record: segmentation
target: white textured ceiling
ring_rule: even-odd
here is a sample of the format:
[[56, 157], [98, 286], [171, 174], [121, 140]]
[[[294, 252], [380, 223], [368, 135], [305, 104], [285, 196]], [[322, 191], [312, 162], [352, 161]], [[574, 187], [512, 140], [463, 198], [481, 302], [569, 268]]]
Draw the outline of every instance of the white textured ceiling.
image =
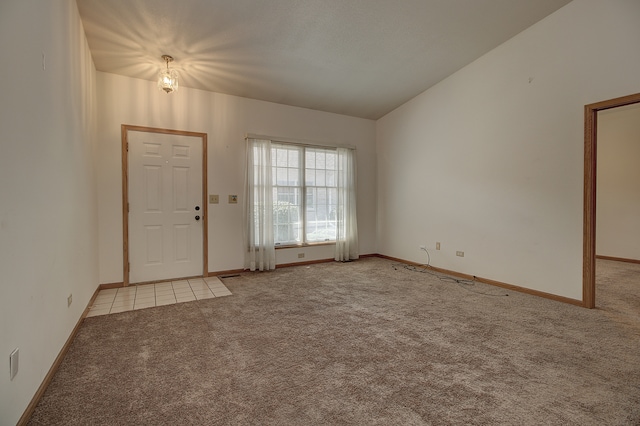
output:
[[175, 58], [173, 65], [180, 73], [182, 86], [371, 119], [379, 118], [571, 1], [569, 0], [76, 0], [97, 70], [155, 81], [159, 67], [164, 66], [161, 55], [168, 54]]

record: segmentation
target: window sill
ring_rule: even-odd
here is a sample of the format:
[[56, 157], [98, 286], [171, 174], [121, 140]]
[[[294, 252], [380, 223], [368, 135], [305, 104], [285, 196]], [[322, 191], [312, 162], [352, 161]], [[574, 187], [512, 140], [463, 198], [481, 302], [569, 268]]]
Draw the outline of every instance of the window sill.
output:
[[275, 250], [284, 249], [300, 248], [307, 247], [314, 247], [319, 246], [334, 245], [337, 243], [334, 241], [329, 241], [325, 242], [321, 242], [307, 243], [299, 244], [283, 245], [279, 245], [275, 246]]

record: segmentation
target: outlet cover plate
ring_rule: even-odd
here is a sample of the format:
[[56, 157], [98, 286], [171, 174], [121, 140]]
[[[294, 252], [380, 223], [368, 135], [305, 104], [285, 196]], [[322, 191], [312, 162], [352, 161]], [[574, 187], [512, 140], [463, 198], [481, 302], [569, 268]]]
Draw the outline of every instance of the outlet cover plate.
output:
[[237, 204], [238, 200], [238, 196], [236, 195], [229, 195], [229, 204]]
[[215, 194], [210, 194], [209, 197], [209, 203], [212, 204], [218, 204], [219, 202], [219, 195]]
[[456, 251], [456, 256], [460, 257], [464, 257], [464, 251]]

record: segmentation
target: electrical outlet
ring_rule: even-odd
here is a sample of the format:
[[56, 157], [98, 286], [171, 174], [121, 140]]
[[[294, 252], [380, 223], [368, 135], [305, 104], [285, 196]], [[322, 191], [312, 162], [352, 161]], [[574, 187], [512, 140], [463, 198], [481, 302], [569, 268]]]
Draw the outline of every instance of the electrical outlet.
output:
[[68, 307], [70, 307], [72, 303], [72, 294], [69, 294], [69, 295], [67, 299]]
[[440, 242], [436, 242], [436, 250], [440, 250], [441, 248], [440, 244], [441, 244]]
[[460, 257], [464, 257], [464, 251], [456, 251], [456, 256]]
[[423, 250], [426, 251], [426, 245], [420, 245], [419, 248], [419, 250]]
[[305, 253], [298, 253], [298, 258], [303, 258], [305, 257]]
[[209, 203], [212, 204], [218, 204], [219, 202], [219, 196], [214, 194], [210, 194], [209, 197]]
[[15, 348], [11, 353], [10, 356], [10, 380], [13, 380], [15, 376], [16, 376], [18, 372], [19, 360], [19, 348]]
[[236, 204], [238, 201], [238, 196], [236, 195], [229, 195], [229, 198], [228, 203], [231, 204]]

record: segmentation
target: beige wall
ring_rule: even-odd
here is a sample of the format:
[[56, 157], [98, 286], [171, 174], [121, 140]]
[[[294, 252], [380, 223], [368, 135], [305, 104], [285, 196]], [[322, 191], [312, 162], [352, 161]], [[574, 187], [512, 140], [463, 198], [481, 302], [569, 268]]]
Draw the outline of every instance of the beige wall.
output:
[[[95, 89], [95, 72], [75, 3], [71, 0], [14, 0], [0, 3], [0, 56], [3, 60], [2, 91], [0, 108], [0, 347], [0, 425], [14, 425], [23, 413], [76, 324], [98, 285], [97, 262], [97, 206], [94, 171], [96, 94]], [[12, 382], [9, 378], [9, 353], [19, 347], [19, 372]], [[67, 298], [72, 293], [72, 305], [67, 308]]]
[[598, 255], [640, 260], [640, 104], [598, 112], [597, 159], [597, 192], [596, 239]]
[[[361, 254], [375, 253], [376, 196], [375, 187], [375, 121], [367, 120], [186, 88], [170, 95], [158, 91], [154, 82], [147, 81], [98, 72], [99, 125], [98, 172], [100, 229], [100, 283], [122, 282], [122, 216], [120, 126], [126, 124], [201, 132], [208, 133], [208, 193], [220, 195], [220, 205], [209, 205], [209, 271], [243, 269], [242, 217], [245, 153], [244, 134], [250, 133], [329, 143], [354, 145], [357, 149], [358, 167], [358, 213]], [[305, 252], [304, 261], [333, 258], [333, 245], [303, 249], [276, 250], [278, 264], [298, 262], [298, 252]], [[239, 203], [233, 205], [226, 203], [230, 194], [239, 194]]]
[[[420, 262], [426, 261], [426, 256], [417, 249], [421, 243], [430, 247], [432, 265], [575, 299], [582, 298], [583, 178], [584, 105], [638, 92], [640, 65], [637, 42], [640, 38], [640, 2], [628, 0], [575, 0], [523, 32], [381, 119], [377, 123], [378, 199], [378, 249], [383, 254]], [[442, 251], [433, 250], [437, 241], [442, 243]], [[456, 257], [456, 251], [465, 251], [465, 257]]]

